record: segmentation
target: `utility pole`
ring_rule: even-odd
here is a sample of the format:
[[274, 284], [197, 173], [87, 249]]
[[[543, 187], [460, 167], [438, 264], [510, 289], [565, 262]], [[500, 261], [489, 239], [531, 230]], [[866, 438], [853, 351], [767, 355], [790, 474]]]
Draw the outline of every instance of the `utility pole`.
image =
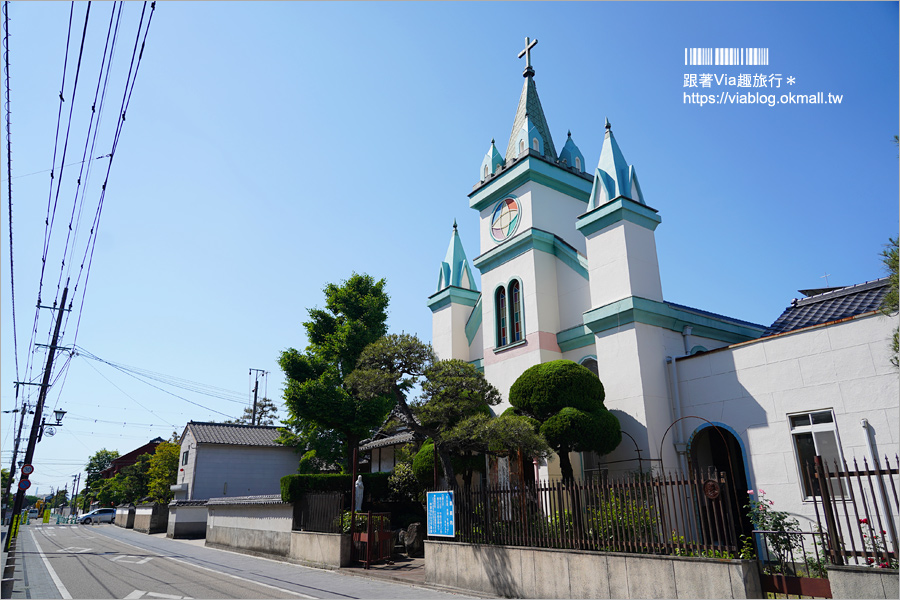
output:
[[78, 492], [78, 487], [80, 483], [80, 477], [81, 473], [79, 473], [75, 476], [73, 476], [73, 492], [72, 499], [73, 515], [77, 517], [77, 505], [76, 501]]
[[258, 387], [259, 373], [267, 374], [264, 370], [250, 368], [250, 374], [256, 373], [253, 391], [253, 395], [252, 416], [251, 425], [257, 425], [257, 407]]
[[[40, 425], [43, 408], [49, 388], [53, 362], [55, 355], [67, 299], [68, 293], [68, 284], [63, 291], [53, 335], [48, 350], [48, 356], [34, 416], [30, 435], [23, 463], [31, 468]], [[28, 486], [22, 484], [27, 481], [28, 475], [21, 476], [15, 499], [12, 516], [14, 520], [23, 508], [25, 492]], [[12, 526], [6, 538], [5, 549], [8, 553], [13, 532]]]
[[[11, 466], [9, 471], [10, 475], [3, 497], [7, 505], [7, 509], [9, 509], [10, 493], [12, 482], [15, 477], [17, 464], [16, 463], [20, 440], [24, 423], [25, 414], [28, 414], [28, 406], [24, 399], [23, 399], [21, 408], [13, 411], [21, 411], [20, 420], [15, 440]], [[19, 381], [16, 385], [17, 396], [19, 389]]]

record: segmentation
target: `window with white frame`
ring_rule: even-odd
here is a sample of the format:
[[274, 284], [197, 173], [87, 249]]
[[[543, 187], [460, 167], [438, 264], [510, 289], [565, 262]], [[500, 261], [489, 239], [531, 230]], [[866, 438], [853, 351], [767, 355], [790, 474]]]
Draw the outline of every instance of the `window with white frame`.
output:
[[[841, 463], [840, 443], [833, 413], [831, 409], [798, 414], [788, 415], [794, 449], [801, 481], [804, 497], [808, 499], [822, 494], [814, 474], [814, 458], [820, 455], [828, 467], [833, 470], [835, 461]], [[830, 482], [832, 495], [842, 495], [843, 484], [838, 480]]]
[[189, 450], [183, 452], [182, 459], [182, 466], [183, 466], [187, 465], [188, 461], [189, 454]]

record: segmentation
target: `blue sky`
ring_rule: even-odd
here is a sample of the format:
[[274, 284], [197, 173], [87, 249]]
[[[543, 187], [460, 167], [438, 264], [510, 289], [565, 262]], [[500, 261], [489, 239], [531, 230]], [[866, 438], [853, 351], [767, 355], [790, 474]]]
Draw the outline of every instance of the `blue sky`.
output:
[[[70, 411], [57, 435], [38, 445], [33, 480], [42, 493], [67, 482], [100, 447], [127, 452], [156, 436], [166, 437], [189, 421], [238, 416], [249, 393], [248, 369], [268, 370], [268, 395], [279, 399], [282, 379], [276, 360], [281, 349], [306, 346], [302, 325], [309, 307], [322, 306], [322, 287], [360, 271], [388, 281], [391, 329], [431, 339], [431, 315], [424, 302], [435, 288], [455, 218], [470, 260], [478, 256], [477, 215], [467, 200], [492, 137], [505, 149], [521, 88], [525, 35], [540, 41], [532, 54], [536, 83], [557, 150], [570, 130], [592, 171], [599, 157], [606, 117], [628, 162], [636, 166], [646, 202], [663, 217], [656, 236], [665, 299], [763, 324], [771, 324], [800, 289], [834, 285], [850, 285], [883, 276], [877, 253], [898, 228], [898, 50], [898, 3], [650, 3], [332, 3], [158, 2], [109, 178], [88, 284], [81, 283], [62, 345], [74, 343], [109, 361], [232, 391], [227, 401], [161, 385], [180, 399], [94, 360], [75, 355], [49, 394], [48, 405]], [[19, 379], [38, 378], [45, 353], [27, 354], [35, 312], [50, 181], [70, 6], [66, 3], [10, 3], [13, 225]], [[685, 97], [684, 74], [782, 74], [779, 90], [712, 87], [708, 93], [840, 94], [840, 105], [691, 105]], [[74, 113], [67, 162], [79, 162], [112, 4], [93, 3], [78, 93], [63, 106]], [[2, 410], [14, 408], [16, 371], [10, 294], [6, 149], [2, 148]], [[56, 295], [77, 166], [66, 167], [43, 284], [42, 302]], [[769, 47], [767, 67], [684, 66], [687, 47]], [[120, 102], [142, 4], [126, 3], [109, 90], [110, 104]], [[94, 213], [108, 159], [99, 159], [86, 184], [84, 222]], [[87, 3], [75, 3], [66, 88], [70, 91]], [[116, 108], [105, 114], [94, 155], [108, 154]], [[8, 412], [2, 422], [2, 461], [7, 466], [14, 439]], [[49, 310], [39, 314], [37, 343], [48, 343]], [[85, 228], [75, 245], [84, 248]]]

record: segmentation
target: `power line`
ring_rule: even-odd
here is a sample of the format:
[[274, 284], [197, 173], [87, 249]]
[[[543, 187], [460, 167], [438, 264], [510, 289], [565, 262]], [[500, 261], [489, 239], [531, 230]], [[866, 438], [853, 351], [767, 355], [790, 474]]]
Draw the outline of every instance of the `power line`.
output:
[[9, 35], [8, 0], [3, 5], [4, 30], [3, 45], [5, 76], [5, 99], [7, 154], [8, 204], [9, 236], [10, 253], [9, 251], [10, 266], [11, 296], [12, 302], [11, 306], [16, 376], [16, 380], [19, 381], [19, 373], [15, 297], [15, 284], [13, 257], [13, 242], [12, 209], [13, 205], [12, 170], [11, 121], [10, 78], [9, 47]]

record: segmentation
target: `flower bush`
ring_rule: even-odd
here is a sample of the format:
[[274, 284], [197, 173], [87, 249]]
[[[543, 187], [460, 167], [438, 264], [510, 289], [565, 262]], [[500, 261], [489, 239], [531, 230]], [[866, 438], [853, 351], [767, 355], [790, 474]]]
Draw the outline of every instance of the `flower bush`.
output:
[[859, 520], [863, 540], [866, 550], [876, 555], [876, 557], [867, 557], [867, 563], [871, 566], [877, 568], [883, 568], [898, 569], [898, 559], [888, 557], [885, 539], [886, 531], [882, 529], [880, 535], [865, 517]]

